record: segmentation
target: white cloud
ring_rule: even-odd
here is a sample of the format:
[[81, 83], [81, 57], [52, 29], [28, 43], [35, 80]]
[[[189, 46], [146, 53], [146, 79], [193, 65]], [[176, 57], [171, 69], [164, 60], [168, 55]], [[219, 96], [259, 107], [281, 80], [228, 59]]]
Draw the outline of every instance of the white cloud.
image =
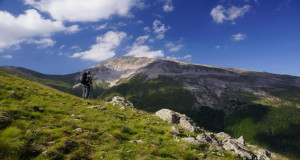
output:
[[127, 36], [127, 34], [123, 32], [118, 32], [110, 31], [105, 34], [106, 35], [100, 36], [99, 35], [96, 39], [97, 43], [98, 44], [92, 45], [90, 50], [73, 54], [72, 57], [79, 57], [82, 59], [94, 61], [98, 62], [109, 59], [110, 58], [116, 55], [114, 50], [120, 45], [122, 40]]
[[114, 15], [123, 16], [132, 16], [130, 13], [131, 8], [136, 7], [142, 7], [142, 3], [138, 0], [25, 0], [25, 4], [30, 5], [38, 9], [43, 12], [46, 12], [50, 14], [52, 18], [60, 21], [81, 22], [93, 22], [98, 21], [103, 19], [107, 19]]
[[108, 24], [106, 23], [104, 24], [99, 26], [94, 29], [96, 30], [102, 30], [106, 28]]
[[78, 31], [78, 26], [76, 25], [69, 27], [64, 26], [62, 22], [58, 21], [54, 21], [46, 19], [39, 14], [36, 10], [31, 9], [24, 12], [26, 13], [16, 16], [15, 16], [8, 12], [4, 11], [0, 11], [0, 50], [2, 50], [19, 44], [33, 38], [40, 37], [44, 38], [49, 37], [54, 33], [63, 31], [66, 32], [74, 32]]
[[137, 38], [135, 43], [136, 45], [145, 44], [143, 43], [149, 39], [149, 35], [143, 35], [145, 36], [141, 36]]
[[131, 49], [126, 55], [127, 56], [141, 57], [156, 58], [162, 57], [164, 56], [164, 52], [162, 50], [152, 51], [151, 50], [149, 46], [145, 45], [133, 45], [133, 47]]
[[169, 56], [165, 57], [168, 59], [177, 60], [191, 60], [192, 56], [193, 55], [188, 55], [190, 54], [186, 55], [183, 57], [179, 57]]
[[220, 45], [216, 45], [215, 47], [216, 49], [220, 49], [222, 47]]
[[3, 57], [1, 58], [8, 59], [12, 59], [14, 57], [11, 55], [4, 55], [0, 57]]
[[140, 20], [138, 20], [137, 23], [140, 24], [144, 24], [144, 21]]
[[44, 38], [39, 40], [31, 39], [27, 40], [26, 42], [30, 44], [37, 44], [40, 46], [37, 48], [45, 48], [50, 47], [55, 45], [56, 41], [53, 40], [49, 38]]
[[145, 27], [142, 29], [146, 32], [151, 32], [151, 28], [149, 27]]
[[240, 8], [235, 6], [229, 7], [231, 8], [226, 9], [221, 5], [219, 5], [214, 8], [213, 8], [211, 12], [211, 16], [212, 16], [214, 21], [217, 23], [225, 23], [223, 22], [228, 20], [232, 21], [234, 24], [234, 20], [238, 18], [245, 16], [243, 15], [250, 11], [251, 6], [250, 5], [246, 5]]
[[157, 20], [155, 20], [153, 23], [153, 29], [155, 34], [157, 34], [156, 38], [160, 39], [164, 39], [164, 33], [171, 28], [168, 26], [167, 28], [161, 21]]
[[177, 45], [173, 44], [175, 43], [169, 42], [165, 45], [168, 49], [169, 47], [169, 52], [177, 52], [184, 47], [183, 46], [182, 44]]
[[246, 35], [244, 34], [239, 33], [232, 35], [232, 36], [235, 41], [241, 41], [245, 39], [246, 37]]
[[163, 8], [164, 12], [172, 12], [174, 9], [175, 8], [173, 4], [172, 0], [166, 0], [164, 5]]

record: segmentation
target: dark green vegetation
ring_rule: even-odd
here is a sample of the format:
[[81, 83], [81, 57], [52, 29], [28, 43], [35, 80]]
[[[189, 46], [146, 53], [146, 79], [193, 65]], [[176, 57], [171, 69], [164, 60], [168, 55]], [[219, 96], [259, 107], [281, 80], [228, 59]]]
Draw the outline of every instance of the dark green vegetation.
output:
[[292, 159], [300, 159], [300, 109], [293, 106], [270, 106], [259, 104], [253, 104], [249, 105], [242, 110], [235, 113], [231, 115], [225, 119], [225, 131], [236, 137], [243, 135], [246, 140], [250, 143], [255, 144], [286, 156]]
[[[112, 106], [99, 101], [85, 100], [84, 101], [77, 97], [64, 93], [43, 85], [10, 75], [0, 71], [0, 155], [0, 159], [69, 159], [73, 160], [80, 159], [167, 159], [187, 159], [185, 160], [200, 159], [206, 157], [209, 159], [239, 159], [227, 152], [219, 154], [212, 151], [205, 145], [196, 146], [177, 141], [170, 133], [171, 125], [170, 125], [151, 114], [135, 109], [128, 108], [120, 111], [119, 106]], [[108, 110], [100, 111], [96, 109], [86, 109], [86, 107], [100, 104], [106, 106]], [[130, 140], [141, 140], [146, 141], [143, 143], [131, 143]], [[84, 132], [78, 132], [74, 130], [77, 128], [82, 128]], [[181, 131], [183, 137], [188, 135], [185, 132]]]
[[196, 100], [194, 96], [188, 90], [184, 89], [183, 85], [169, 77], [161, 76], [155, 79], [148, 79], [144, 76], [140, 75], [134, 77], [129, 80], [122, 80], [122, 83], [107, 90], [102, 93], [99, 97], [101, 99], [106, 99], [108, 100], [117, 95], [124, 97], [132, 102], [137, 108], [150, 112], [155, 112], [163, 108], [168, 108], [178, 112], [183, 113], [189, 116], [201, 126], [211, 130], [219, 131], [223, 129], [223, 117], [224, 115], [222, 111], [217, 111], [204, 106], [196, 110], [192, 108]]

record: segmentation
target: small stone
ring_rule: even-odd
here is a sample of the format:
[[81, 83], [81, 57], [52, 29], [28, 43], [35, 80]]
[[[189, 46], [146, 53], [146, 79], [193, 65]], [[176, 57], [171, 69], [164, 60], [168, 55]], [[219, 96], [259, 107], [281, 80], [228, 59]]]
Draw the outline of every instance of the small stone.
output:
[[49, 141], [51, 142], [47, 142], [47, 144], [55, 144], [55, 141]]
[[71, 117], [74, 117], [76, 115], [72, 114]]
[[120, 107], [120, 110], [125, 110], [125, 106], [121, 106], [123, 107]]
[[11, 90], [7, 91], [7, 93], [14, 94], [16, 92], [14, 90]]
[[182, 138], [181, 140], [188, 143], [195, 144], [201, 144], [201, 142], [195, 138], [193, 137], [185, 137], [187, 138]]
[[173, 135], [177, 135], [176, 136], [180, 135], [180, 132], [176, 127], [172, 126], [171, 130], [171, 134]]
[[83, 132], [82, 128], [77, 128], [73, 131], [80, 132], [80, 133]]
[[137, 144], [138, 143], [144, 143], [146, 141], [140, 140], [133, 140], [128, 142], [135, 143]]

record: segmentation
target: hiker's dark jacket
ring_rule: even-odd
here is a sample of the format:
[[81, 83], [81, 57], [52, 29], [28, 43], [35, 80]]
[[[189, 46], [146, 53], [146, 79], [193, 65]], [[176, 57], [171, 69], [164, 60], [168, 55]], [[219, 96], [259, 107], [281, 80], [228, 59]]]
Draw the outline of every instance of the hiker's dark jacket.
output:
[[90, 74], [84, 73], [81, 75], [81, 84], [86, 85], [90, 85], [91, 79], [91, 78]]

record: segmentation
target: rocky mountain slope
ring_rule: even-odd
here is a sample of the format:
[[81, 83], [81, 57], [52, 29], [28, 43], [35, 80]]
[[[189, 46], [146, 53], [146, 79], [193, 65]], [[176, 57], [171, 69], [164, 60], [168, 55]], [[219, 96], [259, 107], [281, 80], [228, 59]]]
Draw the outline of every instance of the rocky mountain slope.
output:
[[[169, 77], [183, 84], [184, 88], [186, 89], [194, 95], [196, 99], [194, 106], [195, 110], [201, 106], [207, 106], [213, 109], [223, 110], [227, 115], [238, 109], [240, 101], [243, 97], [240, 94], [249, 94], [261, 97], [268, 97], [276, 99], [276, 93], [272, 93], [272, 89], [277, 88], [285, 89], [288, 88], [295, 88], [299, 94], [300, 92], [300, 78], [286, 75], [279, 75], [262, 72], [258, 72], [239, 69], [232, 69], [217, 67], [201, 65], [164, 59], [137, 58], [133, 57], [118, 57], [90, 68], [95, 78], [100, 82], [104, 81], [108, 83], [110, 87], [117, 85], [124, 79], [129, 79], [138, 75], [143, 75], [150, 79], [154, 79], [163, 76]], [[300, 97], [297, 97], [297, 106], [300, 107]], [[290, 103], [294, 103], [294, 101], [290, 101]]]

